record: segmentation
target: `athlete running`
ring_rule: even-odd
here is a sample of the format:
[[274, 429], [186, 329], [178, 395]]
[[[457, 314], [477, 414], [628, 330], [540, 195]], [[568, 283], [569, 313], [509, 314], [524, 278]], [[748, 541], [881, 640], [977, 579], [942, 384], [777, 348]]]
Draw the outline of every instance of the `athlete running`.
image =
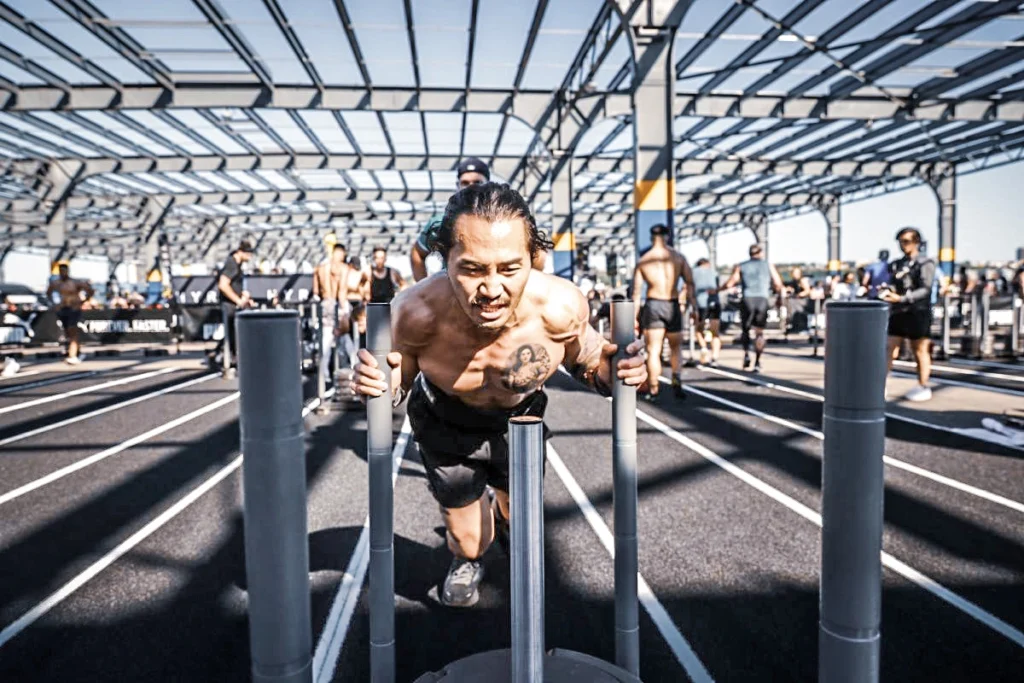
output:
[[[661, 354], [664, 342], [667, 336], [670, 349], [671, 383], [674, 393], [679, 398], [685, 398], [680, 379], [682, 329], [683, 325], [682, 308], [685, 304], [684, 296], [689, 300], [692, 315], [696, 314], [697, 309], [692, 272], [684, 256], [667, 244], [668, 226], [659, 224], [652, 227], [650, 231], [652, 245], [639, 259], [635, 268], [633, 284], [633, 299], [646, 346], [648, 376], [652, 378], [647, 394], [641, 395], [642, 399], [652, 402], [657, 399], [662, 368]], [[644, 284], [647, 288], [645, 304], [641, 307], [640, 302]], [[679, 287], [680, 277], [684, 282], [684, 290]]]
[[758, 374], [761, 370], [760, 359], [766, 343], [764, 335], [771, 291], [781, 292], [783, 285], [777, 270], [763, 258], [763, 248], [758, 244], [753, 244], [749, 250], [750, 259], [736, 266], [726, 284], [724, 289], [730, 289], [741, 286], [741, 299], [742, 344], [744, 351], [743, 370], [749, 370], [751, 362], [749, 351], [751, 328], [755, 334], [755, 356], [753, 371]]
[[399, 291], [406, 288], [406, 283], [398, 271], [390, 267], [386, 266], [387, 252], [384, 247], [376, 247], [373, 252], [373, 265], [371, 274], [369, 302], [374, 303], [389, 303]]
[[[716, 367], [721, 347], [721, 340], [719, 335], [721, 311], [721, 307], [718, 292], [718, 276], [707, 258], [700, 258], [693, 270], [693, 279], [698, 313], [695, 328], [697, 339], [701, 349], [701, 364], [709, 364], [708, 353], [710, 347], [710, 367]], [[705, 331], [710, 335], [710, 345], [705, 337]]]
[[[410, 253], [410, 258], [414, 282], [419, 282], [427, 277], [426, 259], [430, 252], [429, 246], [430, 234], [440, 227], [444, 214], [439, 213], [432, 215], [421, 231]], [[473, 185], [482, 184], [490, 181], [490, 170], [488, 165], [480, 159], [474, 157], [470, 157], [463, 160], [456, 168], [457, 185], [460, 190]], [[536, 270], [543, 270], [545, 262], [545, 250], [540, 250], [533, 257], [532, 267]]]
[[[509, 514], [507, 420], [522, 415], [543, 416], [548, 399], [542, 388], [561, 363], [576, 378], [607, 397], [612, 380], [611, 358], [617, 349], [588, 324], [589, 309], [585, 296], [570, 281], [535, 270], [530, 265], [537, 252], [548, 247], [523, 197], [504, 184], [488, 183], [463, 189], [449, 201], [441, 227], [432, 233], [428, 246], [443, 257], [446, 269], [400, 293], [392, 304], [392, 328], [395, 351], [388, 356], [395, 406], [409, 393], [408, 415], [433, 496], [441, 506], [453, 561], [438, 597], [445, 605], [470, 606], [478, 600], [478, 586], [483, 576], [481, 557], [495, 538], [495, 523], [506, 528]], [[366, 396], [380, 396], [387, 388], [382, 371], [367, 350], [359, 350], [356, 392]], [[636, 341], [627, 347], [628, 357], [617, 362], [616, 376], [637, 387], [648, 377], [641, 356], [642, 342]], [[493, 505], [487, 487], [496, 491]]]
[[68, 343], [65, 362], [72, 365], [80, 364], [85, 356], [79, 355], [79, 330], [78, 325], [83, 307], [83, 292], [86, 300], [91, 299], [94, 295], [94, 290], [88, 282], [72, 279], [69, 275], [69, 264], [61, 261], [58, 265], [58, 277], [50, 282], [46, 294], [48, 300], [54, 292], [59, 292], [60, 302], [57, 312], [57, 317], [61, 324]]

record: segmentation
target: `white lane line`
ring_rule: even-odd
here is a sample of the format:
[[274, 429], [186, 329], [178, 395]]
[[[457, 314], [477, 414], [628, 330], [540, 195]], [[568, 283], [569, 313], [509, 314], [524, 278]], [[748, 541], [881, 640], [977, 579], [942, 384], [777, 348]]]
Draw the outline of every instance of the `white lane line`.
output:
[[[30, 389], [63, 382], [67, 382], [85, 378], [99, 374], [106, 371], [92, 371], [77, 373], [70, 373], [66, 375], [36, 381], [26, 384], [14, 386], [10, 386], [0, 389], [0, 395], [4, 395]], [[12, 377], [8, 379], [15, 379], [19, 376]]]
[[[887, 465], [910, 472], [931, 480], [1019, 512], [1024, 513], [1024, 504], [988, 491], [933, 472], [887, 455], [883, 455], [883, 462]], [[684, 386], [685, 390], [710, 400], [815, 438], [824, 441], [823, 433], [718, 396], [690, 386]], [[666, 378], [660, 378], [663, 383], [670, 383]]]
[[[718, 368], [711, 368], [705, 367], [700, 370], [737, 379], [748, 383], [762, 386], [790, 394], [806, 397], [821, 402], [825, 401], [823, 396], [782, 385], [745, 376], [722, 370]], [[979, 438], [961, 429], [948, 427], [891, 412], [884, 413], [888, 419], [904, 422], [927, 428], [952, 434], [986, 443], [993, 443]], [[1024, 450], [1011, 444], [1001, 444], [1004, 448]]]
[[1024, 369], [1024, 366], [1020, 362], [1014, 361], [1003, 363], [992, 361], [973, 360], [964, 358], [947, 358], [945, 362], [961, 365], [984, 367], [988, 367], [1005, 370], [1008, 369]]
[[[642, 575], [638, 571], [638, 598], [677, 659], [693, 683], [712, 683], [713, 679], [705, 667], [672, 620]], [[578, 483], [552, 446], [547, 444], [547, 458], [583, 514], [585, 518], [610, 556], [614, 557], [614, 538], [611, 531], [597, 512]]]
[[2, 446], [63, 427], [103, 414], [152, 399], [158, 396], [170, 393], [219, 377], [219, 374], [210, 374], [122, 402], [41, 427], [0, 440], [0, 446]]
[[[1010, 375], [958, 368], [932, 363], [932, 369], [937, 371], [987, 378], [1002, 379], [1020, 383], [1024, 383], [1024, 376]], [[893, 364], [902, 367], [915, 368], [916, 366], [914, 362], [900, 360], [896, 360]]]
[[[940, 385], [956, 386], [993, 393], [997, 393], [1017, 397], [1024, 397], [1024, 392], [1018, 390], [976, 383], [965, 382], [946, 378], [938, 378], [933, 375], [930, 379], [930, 382]], [[895, 376], [914, 379], [918, 376], [914, 373], [896, 370], [891, 373]]]
[[[241, 466], [244, 457], [240, 454], [232, 461], [148, 523], [26, 613], [0, 631], [0, 648], [84, 585], [98, 574], [166, 524]], [[301, 412], [304, 418], [319, 405], [319, 398], [315, 400]]]
[[28, 483], [0, 496], [0, 506], [89, 466], [128, 449], [230, 403], [239, 397], [239, 392], [230, 395], [146, 432], [131, 438], [117, 445], [87, 457], [72, 464], [57, 470], [41, 478]]
[[[315, 683], [329, 683], [333, 678], [339, 656], [347, 634], [368, 568], [369, 560], [369, 517], [367, 516], [358, 540], [330, 609], [328, 617], [317, 644], [314, 655], [313, 670]], [[392, 450], [392, 487], [395, 484], [407, 444], [411, 434], [411, 425], [407, 416]]]
[[41, 374], [43, 371], [39, 370], [35, 370], [23, 371], [19, 370], [19, 372], [14, 375], [7, 377], [0, 377], [0, 381], [5, 381], [14, 379], [18, 379], [30, 376]]
[[[801, 516], [821, 527], [822, 522], [820, 514], [730, 462], [700, 444], [638, 409], [637, 417], [680, 444]], [[883, 551], [880, 557], [884, 566], [1004, 636], [1019, 646], [1024, 647], [1024, 633], [973, 603], [948, 589], [926, 575]]]
[[10, 406], [0, 408], [0, 414], [5, 414], [64, 399], [93, 392], [110, 387], [119, 386], [136, 382], [156, 376], [173, 372], [176, 368], [168, 367], [99, 384], [81, 388], [64, 393], [23, 402]]

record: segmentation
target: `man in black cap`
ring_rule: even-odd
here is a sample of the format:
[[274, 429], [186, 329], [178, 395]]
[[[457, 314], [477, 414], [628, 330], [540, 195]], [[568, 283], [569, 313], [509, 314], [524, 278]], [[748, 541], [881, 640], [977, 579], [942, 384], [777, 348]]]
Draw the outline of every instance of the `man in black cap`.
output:
[[[252, 303], [247, 292], [243, 292], [243, 280], [244, 274], [241, 266], [251, 260], [255, 247], [249, 239], [243, 239], [236, 250], [227, 258], [220, 272], [218, 279], [218, 288], [225, 327], [224, 332], [224, 337], [228, 342], [233, 364], [237, 363], [234, 323], [237, 309], [250, 307]], [[223, 349], [224, 340], [222, 340], [215, 351], [212, 361], [215, 367], [219, 367], [222, 362], [221, 356]]]
[[[419, 282], [427, 277], [427, 270], [425, 261], [430, 252], [428, 247], [430, 234], [439, 227], [444, 216], [443, 212], [431, 216], [421, 231], [410, 253], [411, 266], [414, 281]], [[482, 184], [490, 181], [490, 170], [488, 165], [480, 159], [475, 157], [468, 157], [459, 163], [456, 170], [457, 174], [457, 182], [459, 190], [475, 185]], [[545, 260], [545, 252], [540, 250], [533, 259], [532, 268], [543, 271]]]

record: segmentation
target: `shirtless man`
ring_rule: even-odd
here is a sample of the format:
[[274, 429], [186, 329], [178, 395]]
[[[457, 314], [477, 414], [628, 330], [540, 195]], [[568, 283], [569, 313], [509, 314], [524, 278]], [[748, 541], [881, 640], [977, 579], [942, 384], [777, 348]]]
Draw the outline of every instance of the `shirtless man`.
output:
[[352, 257], [349, 261], [349, 270], [345, 285], [346, 290], [344, 296], [351, 307], [364, 303], [369, 299], [370, 293], [370, 279], [368, 274], [362, 270], [359, 257]]
[[[495, 525], [506, 528], [509, 514], [507, 420], [520, 415], [543, 416], [548, 398], [541, 388], [562, 363], [573, 376], [607, 397], [612, 381], [611, 357], [617, 349], [589, 325], [589, 308], [584, 294], [569, 281], [534, 270], [530, 261], [547, 246], [524, 199], [507, 185], [488, 183], [461, 190], [449, 201], [442, 226], [431, 235], [430, 247], [445, 259], [446, 269], [401, 292], [392, 303], [392, 328], [395, 351], [388, 356], [395, 406], [409, 393], [408, 415], [426, 472], [431, 492], [440, 505], [447, 530], [447, 545], [455, 556], [438, 597], [445, 605], [470, 606], [476, 602], [483, 569], [480, 559], [495, 537]], [[356, 392], [366, 396], [380, 396], [387, 388], [382, 371], [366, 349], [359, 350]], [[628, 356], [617, 364], [616, 376], [637, 387], [647, 380], [639, 340], [626, 349]], [[487, 487], [495, 490], [493, 505]]]
[[68, 341], [67, 355], [65, 362], [72, 365], [76, 365], [82, 363], [82, 358], [79, 354], [79, 333], [78, 324], [81, 318], [83, 303], [82, 292], [86, 294], [86, 300], [94, 297], [94, 291], [89, 283], [72, 279], [69, 275], [69, 265], [62, 261], [59, 265], [59, 274], [57, 279], [51, 280], [46, 293], [47, 299], [56, 291], [60, 296], [60, 304], [57, 310], [57, 315]]
[[319, 364], [319, 371], [327, 387], [327, 380], [330, 376], [330, 362], [338, 338], [349, 332], [349, 303], [345, 297], [346, 289], [342, 284], [347, 283], [350, 268], [346, 262], [346, 248], [340, 244], [334, 244], [330, 258], [325, 260], [314, 269], [313, 278], [313, 297], [320, 301], [322, 313], [321, 320], [321, 358], [326, 361]]
[[[679, 376], [680, 368], [683, 319], [681, 308], [684, 304], [684, 295], [689, 301], [692, 317], [697, 311], [692, 272], [684, 256], [667, 244], [666, 238], [670, 230], [666, 225], [654, 225], [650, 231], [653, 246], [639, 258], [634, 272], [633, 299], [639, 318], [639, 325], [645, 339], [647, 355], [647, 372], [651, 380], [649, 390], [642, 398], [651, 402], [656, 401], [659, 391], [659, 379], [662, 370], [661, 355], [664, 341], [667, 335], [670, 349], [671, 379], [673, 391], [678, 398], [685, 398]], [[641, 309], [640, 301], [644, 283], [647, 287], [647, 298]], [[680, 278], [685, 282], [685, 293], [678, 287]]]

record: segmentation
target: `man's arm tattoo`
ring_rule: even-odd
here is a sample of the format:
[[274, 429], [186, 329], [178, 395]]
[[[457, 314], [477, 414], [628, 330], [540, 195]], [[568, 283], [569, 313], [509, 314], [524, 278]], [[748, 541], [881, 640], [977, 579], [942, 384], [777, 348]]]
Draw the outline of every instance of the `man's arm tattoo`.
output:
[[610, 387], [600, 380], [598, 373], [602, 356], [602, 351], [604, 344], [604, 340], [598, 333], [588, 326], [580, 343], [580, 351], [576, 358], [566, 362], [567, 368], [572, 376], [580, 382], [593, 388], [600, 394], [605, 396], [610, 395]]

